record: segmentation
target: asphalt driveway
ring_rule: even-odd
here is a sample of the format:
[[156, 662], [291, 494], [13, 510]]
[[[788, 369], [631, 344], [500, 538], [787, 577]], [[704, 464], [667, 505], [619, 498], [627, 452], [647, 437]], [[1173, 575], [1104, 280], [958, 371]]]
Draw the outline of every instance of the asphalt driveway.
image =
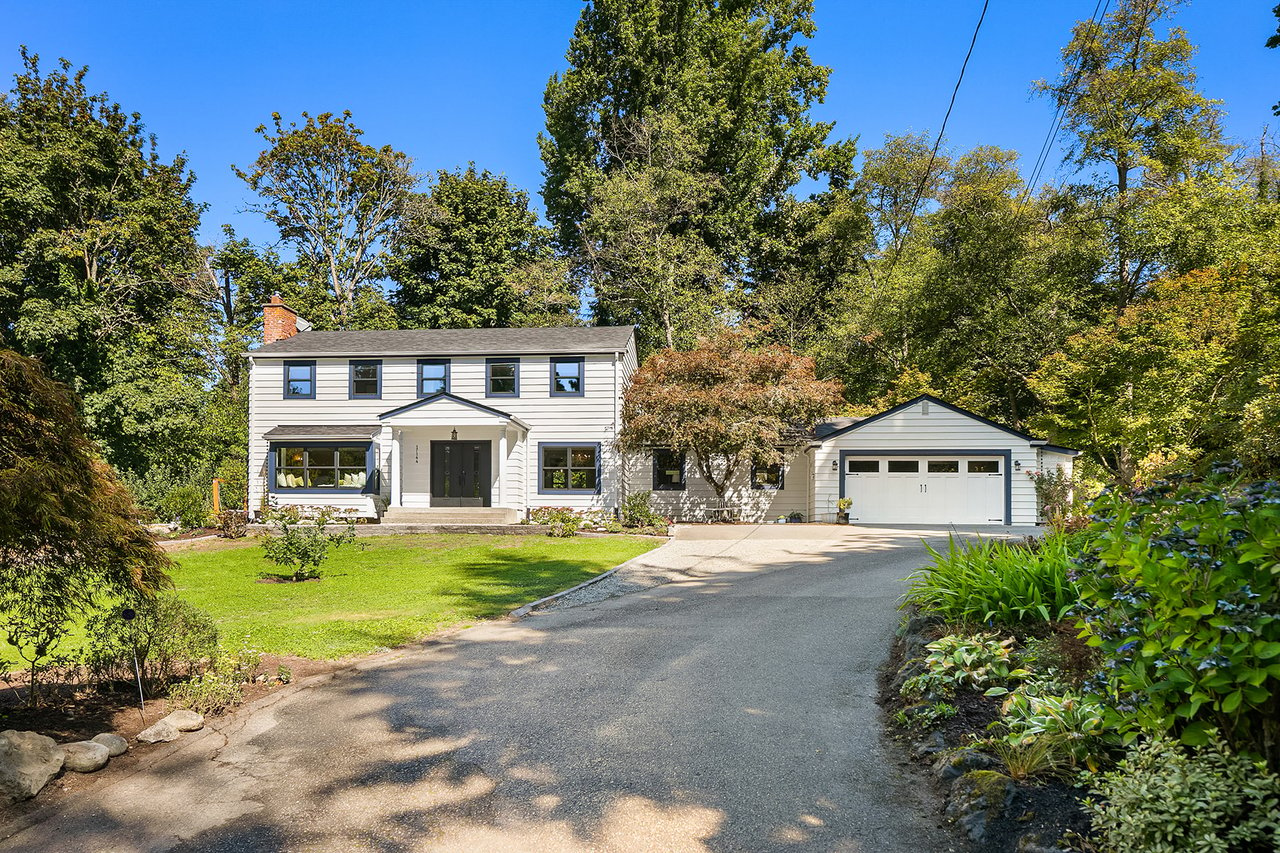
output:
[[739, 850], [942, 851], [951, 849], [950, 834], [938, 827], [933, 796], [885, 750], [875, 698], [876, 672], [895, 624], [902, 579], [922, 562], [921, 537], [944, 538], [946, 532], [787, 525], [687, 528], [671, 544], [644, 557], [648, 571], [675, 573], [673, 582], [516, 621], [485, 624], [384, 658], [201, 733], [150, 771], [96, 785], [49, 818], [0, 844], [0, 850], [83, 851], [735, 851]]

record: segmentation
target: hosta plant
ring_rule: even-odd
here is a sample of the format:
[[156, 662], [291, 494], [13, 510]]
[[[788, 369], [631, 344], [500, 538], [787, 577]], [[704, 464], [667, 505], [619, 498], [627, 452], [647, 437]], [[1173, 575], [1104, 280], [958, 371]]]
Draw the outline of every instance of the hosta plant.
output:
[[992, 634], [981, 633], [974, 635], [947, 635], [927, 645], [928, 654], [922, 661], [925, 671], [907, 680], [901, 687], [902, 695], [935, 696], [951, 696], [958, 690], [983, 690], [995, 686], [1006, 686], [1029, 676], [1031, 672], [1018, 666], [1013, 654], [1014, 639], [1000, 638]]

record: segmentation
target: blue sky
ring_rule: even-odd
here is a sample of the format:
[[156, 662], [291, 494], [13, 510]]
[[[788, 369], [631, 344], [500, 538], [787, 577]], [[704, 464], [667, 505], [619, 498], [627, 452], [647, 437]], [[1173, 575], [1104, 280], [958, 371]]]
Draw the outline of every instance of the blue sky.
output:
[[[6, 87], [19, 66], [17, 47], [23, 42], [49, 62], [61, 56], [91, 67], [88, 83], [140, 114], [166, 154], [185, 151], [198, 178], [194, 194], [207, 205], [202, 236], [216, 240], [221, 222], [231, 222], [241, 234], [267, 244], [276, 237], [268, 225], [242, 210], [249, 198], [229, 164], [248, 165], [261, 149], [253, 130], [272, 114], [351, 110], [370, 144], [391, 144], [409, 153], [422, 173], [472, 162], [508, 177], [536, 198], [542, 175], [535, 138], [543, 123], [540, 98], [549, 75], [564, 67], [564, 53], [581, 5], [577, 0], [474, 0], [470, 2], [223, 2], [217, 3], [39, 2], [0, 0], [0, 71]], [[875, 147], [886, 133], [938, 129], [982, 0], [816, 0], [813, 58], [834, 68], [827, 99], [815, 116], [836, 122], [838, 136], [860, 136], [862, 147]], [[1019, 150], [1029, 171], [1052, 118], [1049, 102], [1030, 96], [1031, 81], [1055, 74], [1072, 23], [1091, 14], [1095, 0], [993, 0], [948, 128], [948, 146], [956, 151], [988, 143]], [[1240, 141], [1254, 140], [1272, 119], [1270, 105], [1280, 99], [1280, 51], [1262, 47], [1277, 23], [1269, 11], [1276, 0], [1195, 0], [1179, 12], [1176, 20], [1198, 45], [1202, 91], [1225, 102], [1228, 134]]]

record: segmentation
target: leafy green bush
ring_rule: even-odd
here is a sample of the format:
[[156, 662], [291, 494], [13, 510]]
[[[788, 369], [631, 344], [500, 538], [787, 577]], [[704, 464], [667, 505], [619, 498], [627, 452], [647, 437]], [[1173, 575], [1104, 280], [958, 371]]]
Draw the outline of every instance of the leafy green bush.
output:
[[1133, 749], [1115, 770], [1096, 777], [1095, 790], [1101, 799], [1084, 801], [1104, 850], [1113, 853], [1257, 853], [1280, 850], [1280, 778], [1266, 769], [1265, 764], [1233, 753], [1219, 738], [1210, 736], [1205, 745], [1192, 752], [1167, 739], [1157, 738]]
[[350, 519], [341, 522], [343, 529], [338, 533], [329, 532], [328, 527], [334, 521], [337, 510], [332, 507], [310, 508], [306, 516], [296, 507], [276, 508], [268, 513], [266, 521], [277, 533], [262, 536], [262, 545], [265, 556], [279, 566], [290, 569], [289, 580], [301, 581], [320, 577], [319, 568], [328, 557], [331, 549], [355, 541], [354, 521]]
[[184, 484], [176, 487], [169, 491], [160, 502], [157, 511], [160, 520], [167, 521], [175, 520], [184, 528], [190, 529], [204, 527], [209, 523], [212, 508], [211, 497], [207, 490], [192, 484]]
[[[99, 682], [133, 681], [135, 655], [146, 692], [153, 694], [173, 681], [200, 673], [217, 656], [219, 636], [213, 618], [197, 608], [171, 594], [155, 598], [125, 602], [93, 615], [86, 624], [87, 641], [84, 661], [91, 676]], [[125, 620], [122, 615], [127, 608], [135, 613], [133, 620]]]
[[1095, 767], [1094, 758], [1106, 750], [1108, 737], [1103, 706], [1095, 697], [1072, 694], [1052, 694], [1020, 689], [1007, 694], [1001, 709], [1002, 723], [1008, 731], [1003, 742], [1015, 745], [1029, 745], [1038, 740], [1048, 740], [1055, 753], [1060, 753], [1074, 765], [1085, 763]]
[[577, 535], [581, 524], [580, 520], [575, 519], [571, 521], [558, 521], [551, 523], [547, 536], [562, 538], [572, 537]]
[[933, 564], [912, 574], [906, 603], [940, 615], [949, 622], [989, 623], [1012, 626], [1035, 622], [1055, 621], [1064, 617], [1079, 600], [1078, 589], [1068, 576], [1077, 541], [1064, 535], [1051, 535], [1035, 544], [997, 539], [971, 543], [951, 538], [944, 553], [928, 547]]
[[640, 491], [629, 494], [624, 500], [620, 508], [620, 518], [624, 527], [632, 528], [651, 527], [664, 527], [668, 524], [665, 518], [651, 508], [651, 491]]
[[1280, 768], [1280, 489], [1276, 481], [1238, 485], [1222, 481], [1221, 473], [1208, 481], [1186, 478], [1160, 484], [1130, 497], [1106, 493], [1095, 502], [1094, 547], [1081, 559], [1078, 582], [1084, 598], [1080, 610], [1090, 643], [1100, 648], [1105, 664], [1090, 686], [1105, 697], [1128, 741], [1140, 730], [1177, 733], [1186, 744], [1205, 744], [1210, 728], [1219, 730], [1233, 748], [1265, 755], [1273, 768]]
[[926, 645], [930, 653], [923, 661], [926, 671], [906, 680], [901, 687], [901, 694], [933, 697], [954, 695], [957, 689], [981, 690], [998, 685], [1003, 686], [1031, 675], [1028, 671], [1018, 667], [1012, 655], [1013, 640], [999, 638], [990, 634], [978, 634], [972, 636], [948, 635]]

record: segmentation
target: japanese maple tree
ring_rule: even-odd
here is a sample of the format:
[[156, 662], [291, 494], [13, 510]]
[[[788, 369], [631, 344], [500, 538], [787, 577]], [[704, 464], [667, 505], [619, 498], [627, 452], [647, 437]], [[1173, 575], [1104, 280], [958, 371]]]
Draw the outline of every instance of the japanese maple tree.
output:
[[688, 351], [662, 350], [651, 355], [637, 372], [623, 397], [623, 424], [616, 446], [625, 452], [660, 447], [690, 453], [699, 472], [723, 501], [727, 486], [745, 465], [776, 465], [784, 460], [780, 448], [796, 444], [808, 436], [818, 420], [835, 412], [842, 400], [840, 383], [816, 378], [813, 361], [779, 345], [750, 348], [746, 332], [726, 332]]

